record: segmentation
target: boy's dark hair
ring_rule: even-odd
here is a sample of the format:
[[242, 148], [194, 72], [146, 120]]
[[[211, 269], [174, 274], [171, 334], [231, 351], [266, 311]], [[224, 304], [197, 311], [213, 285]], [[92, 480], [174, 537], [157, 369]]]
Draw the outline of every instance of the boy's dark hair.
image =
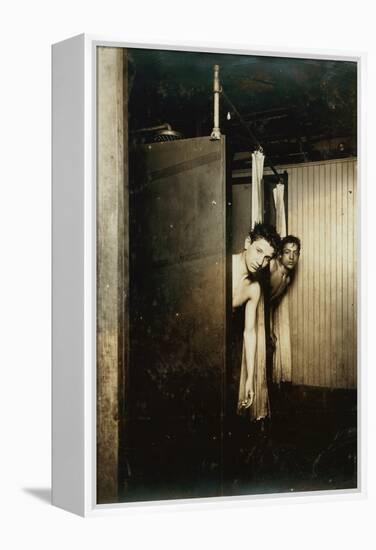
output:
[[277, 254], [278, 250], [280, 249], [281, 241], [279, 234], [276, 231], [275, 227], [270, 225], [261, 223], [258, 223], [250, 230], [249, 235], [251, 242], [253, 242], [259, 239], [264, 239], [273, 247], [275, 252], [273, 256]]
[[298, 253], [300, 254], [301, 246], [301, 242], [299, 238], [295, 236], [291, 235], [288, 235], [281, 240], [280, 250], [281, 254], [285, 245], [291, 243], [296, 245], [298, 249]]

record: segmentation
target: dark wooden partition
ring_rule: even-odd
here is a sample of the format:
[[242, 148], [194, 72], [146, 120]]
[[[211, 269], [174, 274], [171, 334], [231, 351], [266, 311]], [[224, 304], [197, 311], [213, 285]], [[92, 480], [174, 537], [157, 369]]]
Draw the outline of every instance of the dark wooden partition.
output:
[[124, 435], [123, 500], [133, 500], [214, 496], [221, 494], [223, 389], [226, 353], [226, 237], [225, 148], [224, 139], [212, 142], [208, 137], [139, 146], [132, 154], [130, 189], [130, 365], [125, 430]]

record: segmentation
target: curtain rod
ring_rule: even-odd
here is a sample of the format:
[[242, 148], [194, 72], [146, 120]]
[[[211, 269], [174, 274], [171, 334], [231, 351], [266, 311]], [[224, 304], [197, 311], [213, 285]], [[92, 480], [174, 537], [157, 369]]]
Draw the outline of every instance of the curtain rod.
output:
[[[254, 143], [261, 152], [263, 152], [263, 148], [261, 144], [246, 122], [244, 120], [234, 105], [224, 91], [222, 86], [221, 91], [224, 98], [227, 102], [232, 110], [237, 116], [239, 118], [240, 122], [247, 131], [251, 137]], [[282, 179], [280, 175], [275, 168], [271, 162], [266, 160], [266, 163], [276, 176], [280, 179]]]

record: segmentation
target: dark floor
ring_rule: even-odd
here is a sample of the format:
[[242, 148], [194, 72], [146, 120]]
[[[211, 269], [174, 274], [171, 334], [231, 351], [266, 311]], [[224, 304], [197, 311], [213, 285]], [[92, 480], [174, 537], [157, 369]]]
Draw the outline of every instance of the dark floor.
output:
[[250, 428], [245, 425], [246, 418], [237, 434], [230, 436], [233, 442], [227, 463], [234, 464], [228, 468], [228, 482], [225, 488], [226, 494], [249, 494], [277, 492], [353, 488], [357, 485], [356, 473], [357, 437], [356, 394], [352, 392], [290, 387], [286, 385], [279, 388], [274, 387], [271, 396], [273, 414], [270, 420], [253, 424]]
[[134, 501], [285, 492], [355, 488], [357, 484], [357, 411], [356, 392], [341, 390], [334, 391], [285, 385], [271, 390], [272, 419], [265, 421], [250, 424], [249, 419], [245, 417], [224, 418], [217, 422], [198, 417], [192, 419], [178, 418], [163, 424], [147, 419], [137, 425], [138, 445], [124, 449], [120, 501]]

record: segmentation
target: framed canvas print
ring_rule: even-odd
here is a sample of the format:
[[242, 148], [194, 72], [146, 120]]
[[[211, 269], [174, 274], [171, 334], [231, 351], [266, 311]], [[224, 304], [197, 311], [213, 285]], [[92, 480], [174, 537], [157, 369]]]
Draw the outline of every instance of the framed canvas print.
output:
[[53, 500], [56, 505], [84, 515], [106, 509], [143, 503], [208, 502], [244, 498], [357, 494], [361, 493], [360, 446], [359, 276], [360, 240], [360, 191], [358, 173], [360, 56], [257, 51], [226, 48], [129, 44], [100, 40], [82, 35], [53, 46]]

